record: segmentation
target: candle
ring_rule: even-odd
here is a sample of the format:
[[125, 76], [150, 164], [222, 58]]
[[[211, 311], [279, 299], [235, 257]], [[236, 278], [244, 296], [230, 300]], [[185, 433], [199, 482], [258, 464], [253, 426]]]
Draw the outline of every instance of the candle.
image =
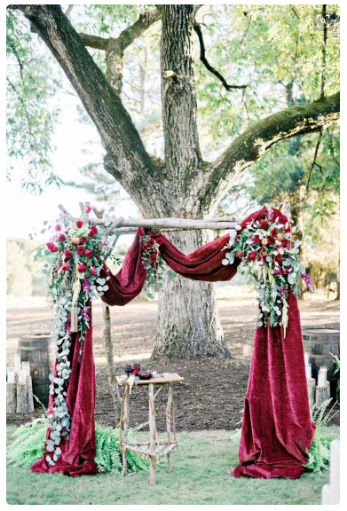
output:
[[21, 368], [21, 359], [20, 354], [15, 353], [13, 356], [14, 362], [14, 368], [15, 372], [19, 373], [19, 372]]
[[16, 383], [16, 374], [13, 368], [9, 368], [7, 374], [7, 382], [11, 384]]
[[21, 369], [18, 374], [19, 374], [18, 379], [18, 383], [23, 384], [25, 384], [27, 379], [27, 371], [22, 369]]
[[306, 377], [308, 380], [312, 378], [312, 368], [310, 363], [309, 362], [309, 355], [308, 353], [304, 353], [305, 363], [305, 369]]
[[321, 367], [320, 367], [318, 375], [318, 386], [320, 387], [324, 387], [327, 381], [327, 367], [323, 366]]

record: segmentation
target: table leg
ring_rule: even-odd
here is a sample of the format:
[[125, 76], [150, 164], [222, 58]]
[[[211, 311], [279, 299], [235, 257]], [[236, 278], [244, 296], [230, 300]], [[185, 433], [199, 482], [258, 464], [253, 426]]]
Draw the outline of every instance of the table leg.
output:
[[[166, 427], [168, 439], [171, 443], [173, 440], [173, 436], [172, 438], [173, 430], [173, 388], [172, 384], [169, 384], [168, 389], [168, 397], [166, 411]], [[170, 451], [167, 455], [167, 472], [171, 472], [172, 468], [171, 457], [171, 453]]]
[[157, 446], [157, 433], [155, 413], [155, 401], [154, 384], [148, 384], [149, 406], [149, 439], [150, 461], [150, 476], [149, 480], [150, 484], [155, 484], [156, 480], [156, 462], [157, 460], [155, 454]]
[[127, 384], [125, 387], [123, 399], [121, 416], [120, 427], [120, 441], [122, 452], [122, 475], [124, 478], [127, 474], [127, 466], [126, 449], [127, 439], [129, 420], [129, 388]]

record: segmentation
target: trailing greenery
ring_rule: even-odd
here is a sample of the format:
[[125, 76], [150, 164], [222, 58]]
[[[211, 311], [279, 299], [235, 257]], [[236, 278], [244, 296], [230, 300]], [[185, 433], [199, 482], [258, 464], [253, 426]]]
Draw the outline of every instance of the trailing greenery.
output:
[[334, 404], [328, 411], [328, 408], [331, 402], [331, 398], [322, 403], [319, 407], [313, 407], [312, 412], [312, 418], [316, 425], [316, 431], [310, 448], [308, 454], [308, 461], [305, 468], [313, 472], [320, 472], [328, 469], [330, 461], [330, 444], [337, 436], [325, 432], [327, 425], [336, 414], [336, 410]]
[[[8, 445], [7, 452], [7, 460], [9, 464], [24, 467], [28, 467], [44, 455], [44, 446], [47, 424], [45, 418], [38, 418], [29, 423], [23, 425], [16, 429], [12, 436], [13, 441]], [[98, 467], [99, 472], [121, 472], [122, 468], [121, 453], [119, 445], [119, 430], [112, 428], [99, 425], [96, 425], [96, 454], [95, 461]], [[148, 466], [148, 462], [135, 453], [127, 451], [127, 457], [128, 471], [135, 472], [145, 470]]]

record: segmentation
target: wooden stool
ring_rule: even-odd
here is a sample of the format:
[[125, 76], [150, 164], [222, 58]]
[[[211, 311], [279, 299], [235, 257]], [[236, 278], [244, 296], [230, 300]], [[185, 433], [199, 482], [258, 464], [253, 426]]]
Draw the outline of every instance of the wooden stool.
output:
[[[137, 452], [141, 455], [149, 457], [150, 461], [150, 472], [149, 483], [154, 484], [156, 480], [156, 463], [159, 458], [167, 455], [168, 471], [171, 471], [171, 452], [177, 445], [175, 430], [174, 411], [173, 384], [182, 384], [184, 378], [175, 373], [165, 373], [149, 380], [138, 380], [133, 384], [137, 386], [148, 386], [149, 412], [149, 443], [143, 443], [129, 444], [127, 440], [129, 425], [129, 404], [130, 388], [129, 381], [116, 376], [117, 383], [120, 387], [124, 387], [124, 391], [122, 401], [120, 427], [120, 446], [122, 450], [122, 475], [126, 477], [127, 471], [127, 466], [126, 453], [127, 449]], [[168, 385], [168, 397], [166, 409], [166, 429], [168, 438], [167, 441], [158, 441], [157, 434], [155, 407], [155, 398], [164, 385]], [[159, 385], [160, 387], [155, 393], [155, 385]]]

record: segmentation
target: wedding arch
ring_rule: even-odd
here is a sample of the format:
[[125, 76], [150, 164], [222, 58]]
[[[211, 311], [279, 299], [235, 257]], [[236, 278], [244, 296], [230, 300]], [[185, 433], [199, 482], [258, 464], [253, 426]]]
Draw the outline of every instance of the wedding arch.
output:
[[[254, 340], [254, 348], [245, 400], [239, 454], [240, 465], [233, 469], [234, 476], [300, 478], [315, 429], [310, 414], [307, 390], [299, 311], [296, 298], [302, 281], [309, 285], [298, 256], [300, 240], [295, 240], [294, 232], [287, 217], [279, 210], [266, 206], [248, 216], [241, 223], [226, 221], [170, 219], [159, 220], [127, 221], [101, 218], [97, 211], [87, 204], [82, 207], [81, 219], [73, 219], [63, 208], [60, 220], [55, 226], [52, 238], [40, 252], [50, 259], [46, 271], [50, 276], [49, 294], [54, 309], [56, 354], [51, 381], [44, 457], [32, 464], [33, 472], [61, 472], [71, 476], [96, 473], [97, 467], [94, 460], [96, 452], [94, 413], [95, 399], [95, 371], [92, 343], [92, 298], [97, 292], [105, 304], [123, 306], [139, 295], [145, 284], [158, 285], [165, 265], [185, 278], [212, 282], [229, 280], [239, 271], [252, 276], [258, 292], [258, 317]], [[227, 233], [202, 246], [189, 255], [185, 255], [172, 244], [169, 239], [158, 231], [157, 226], [166, 229], [228, 229]], [[105, 261], [111, 256], [116, 232], [127, 232], [129, 227], [137, 227], [135, 238], [116, 275], [109, 269]], [[94, 210], [96, 218], [90, 218]]]

